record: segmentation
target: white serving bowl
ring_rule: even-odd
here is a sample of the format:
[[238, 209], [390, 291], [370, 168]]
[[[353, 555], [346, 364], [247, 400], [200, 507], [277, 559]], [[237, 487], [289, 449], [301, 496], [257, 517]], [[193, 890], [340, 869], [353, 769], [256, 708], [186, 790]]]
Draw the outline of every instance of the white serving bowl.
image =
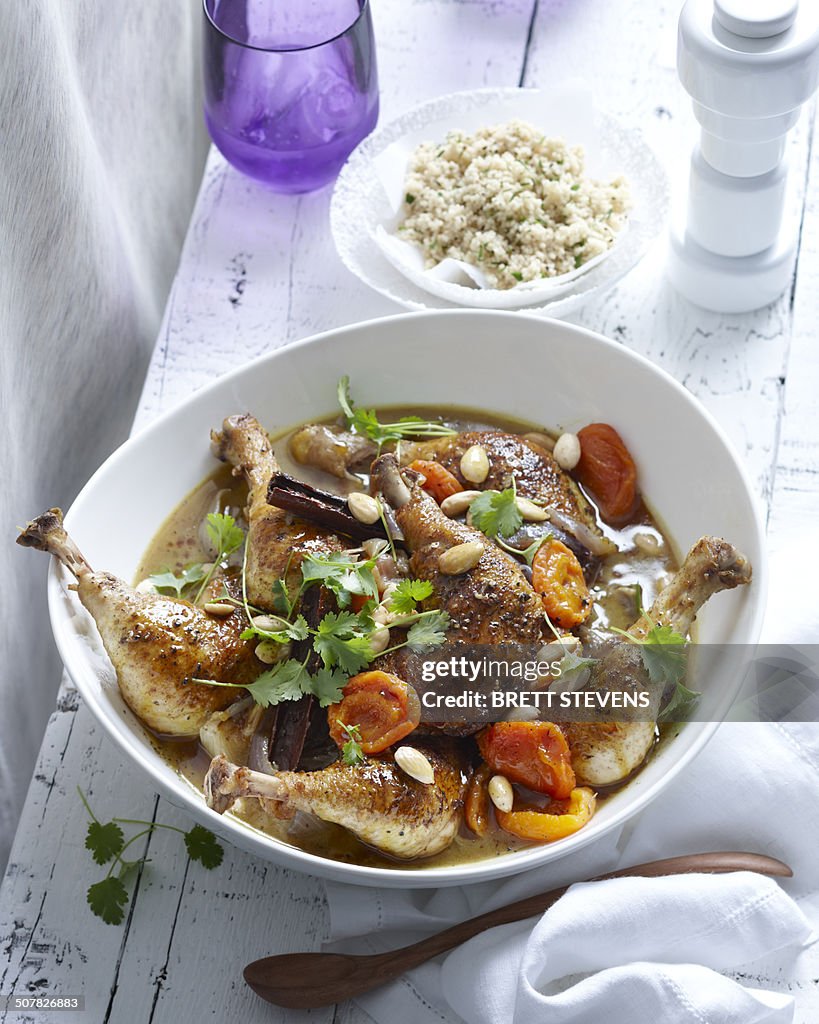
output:
[[[642, 489], [682, 552], [703, 533], [722, 535], [742, 549], [754, 564], [754, 584], [711, 601], [700, 615], [700, 642], [754, 643], [761, 627], [766, 585], [764, 531], [755, 500], [740, 461], [716, 423], [684, 388], [647, 360], [601, 336], [569, 324], [519, 314], [458, 310], [397, 316], [334, 330], [275, 352], [226, 375], [162, 417], [117, 450], [88, 482], [66, 516], [66, 525], [92, 565], [131, 580], [143, 550], [172, 508], [215, 466], [208, 445], [209, 431], [227, 415], [251, 410], [271, 432], [334, 411], [337, 378], [349, 373], [357, 402], [368, 405], [417, 404], [469, 406], [572, 430], [594, 420], [615, 424], [637, 461]], [[462, 866], [383, 868], [349, 865], [309, 854], [261, 834], [233, 817], [219, 817], [152, 747], [141, 724], [124, 703], [92, 621], [68, 587], [67, 574], [55, 562], [49, 576], [49, 604], [54, 633], [63, 661], [92, 713], [139, 771], [147, 773], [166, 798], [222, 837], [247, 851], [289, 867], [346, 882], [405, 887], [456, 885], [510, 874], [566, 856], [626, 821], [660, 793], [705, 744], [717, 726], [692, 721], [654, 757], [634, 781], [607, 800], [587, 827], [565, 840]], [[716, 675], [707, 685], [729, 691], [733, 680]]]

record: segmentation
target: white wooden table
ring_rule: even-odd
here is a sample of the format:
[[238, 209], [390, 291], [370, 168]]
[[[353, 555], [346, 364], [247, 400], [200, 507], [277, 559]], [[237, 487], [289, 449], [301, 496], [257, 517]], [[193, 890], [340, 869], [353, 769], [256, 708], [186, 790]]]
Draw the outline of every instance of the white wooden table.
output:
[[[90, 915], [84, 891], [98, 876], [82, 846], [87, 822], [75, 788], [86, 790], [101, 819], [116, 815], [189, 825], [184, 816], [154, 794], [96, 727], [74, 690], [66, 684], [50, 721], [2, 889], [0, 909], [0, 994], [85, 993], [87, 1013], [64, 1012], [57, 1020], [187, 1023], [207, 1020], [357, 1022], [365, 1016], [351, 1005], [307, 1014], [279, 1011], [259, 1001], [241, 981], [240, 966], [266, 952], [316, 948], [327, 931], [321, 884], [227, 848], [223, 865], [212, 873], [187, 860], [176, 835], [159, 832], [149, 842], [150, 865], [138, 875], [125, 925], [112, 928]], [[685, 384], [710, 409], [735, 441], [768, 508], [771, 547], [797, 532], [810, 533], [819, 495], [819, 445], [817, 441], [819, 246], [819, 159], [811, 156], [812, 111], [807, 111], [793, 137], [793, 180], [803, 212], [801, 247], [792, 291], [770, 308], [751, 315], [724, 317], [697, 310], [673, 293], [663, 276], [661, 252], [631, 273], [620, 285], [583, 309], [574, 319], [651, 357]], [[374, 4], [382, 89], [382, 123], [420, 101], [455, 89], [519, 84], [544, 86], [582, 72], [605, 107], [644, 132], [673, 172], [683, 169], [695, 127], [674, 70], [675, 23], [681, 0], [377, 0]], [[399, 311], [348, 274], [335, 256], [328, 228], [329, 194], [278, 198], [242, 178], [212, 152], [142, 397], [135, 430], [225, 370], [292, 340], [342, 324]], [[819, 984], [808, 975], [787, 979], [774, 972], [763, 984], [794, 990], [802, 1024], [819, 1019]], [[51, 1020], [51, 1016], [9, 1014], [8, 1020]]]

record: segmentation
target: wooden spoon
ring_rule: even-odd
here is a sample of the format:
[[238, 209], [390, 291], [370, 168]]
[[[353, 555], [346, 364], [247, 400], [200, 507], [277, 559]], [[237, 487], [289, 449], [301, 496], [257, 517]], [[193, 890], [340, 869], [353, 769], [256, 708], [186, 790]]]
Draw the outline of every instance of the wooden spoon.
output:
[[[243, 978], [257, 995], [271, 1003], [290, 1008], [315, 1008], [340, 1002], [389, 982], [407, 971], [448, 950], [489, 928], [525, 919], [543, 913], [565, 893], [570, 886], [564, 886], [516, 902], [467, 920], [412, 945], [380, 954], [352, 955], [319, 952], [286, 954], [263, 958], [246, 965]], [[744, 870], [772, 876], [791, 877], [793, 872], [785, 863], [770, 857], [744, 852], [715, 852], [688, 855], [645, 863], [600, 875], [590, 881], [632, 876], [651, 877], [691, 873], [725, 873]]]

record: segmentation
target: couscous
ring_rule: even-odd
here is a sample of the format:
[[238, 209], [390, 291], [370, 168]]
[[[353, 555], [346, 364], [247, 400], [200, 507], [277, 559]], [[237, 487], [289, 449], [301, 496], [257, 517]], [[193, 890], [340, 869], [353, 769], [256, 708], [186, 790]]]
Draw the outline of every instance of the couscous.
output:
[[620, 176], [607, 184], [585, 177], [583, 149], [546, 136], [528, 123], [514, 121], [481, 129], [472, 135], [452, 131], [443, 144], [422, 143], [413, 155], [406, 180], [403, 220], [399, 227], [400, 237], [423, 248], [428, 268], [449, 256], [481, 268], [490, 287], [508, 289], [522, 282], [554, 277], [574, 270], [611, 247], [626, 222], [629, 203], [627, 181]]

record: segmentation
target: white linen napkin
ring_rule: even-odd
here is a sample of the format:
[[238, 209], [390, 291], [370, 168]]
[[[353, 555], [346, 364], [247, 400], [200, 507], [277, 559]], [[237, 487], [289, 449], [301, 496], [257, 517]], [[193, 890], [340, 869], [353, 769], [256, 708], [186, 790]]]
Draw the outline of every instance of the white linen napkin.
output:
[[[659, 857], [719, 849], [747, 849], [781, 858], [792, 866], [795, 878], [781, 883], [749, 873], [618, 880], [576, 885], [541, 918], [489, 930], [444, 957], [415, 969], [393, 984], [360, 997], [357, 1002], [380, 1024], [444, 1024], [464, 1020], [471, 1024], [565, 1024], [657, 1022], [680, 1024], [784, 1024], [794, 1017], [791, 997], [746, 986], [723, 973], [757, 960], [757, 974], [765, 972], [763, 958], [787, 948], [786, 969], [819, 923], [819, 802], [819, 724], [727, 723], [688, 769], [634, 821], [563, 861], [504, 880], [442, 890], [377, 890], [326, 882], [333, 946], [348, 952], [375, 952], [411, 943], [465, 918], [568, 882]], [[799, 629], [799, 642], [819, 641], [819, 624], [812, 600], [800, 601], [789, 567], [795, 564], [784, 552], [773, 568], [773, 594], [788, 588], [787, 607], [811, 609]], [[764, 639], [772, 643], [781, 637], [777, 602], [771, 605]]]

